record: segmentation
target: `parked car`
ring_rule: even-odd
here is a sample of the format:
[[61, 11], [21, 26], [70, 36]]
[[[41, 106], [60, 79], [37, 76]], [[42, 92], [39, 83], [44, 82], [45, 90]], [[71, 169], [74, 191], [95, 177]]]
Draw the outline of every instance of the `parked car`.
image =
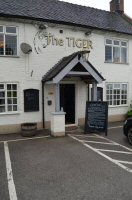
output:
[[127, 136], [129, 143], [132, 144], [132, 117], [131, 117], [127, 119], [124, 124], [123, 128], [123, 132], [125, 136]]

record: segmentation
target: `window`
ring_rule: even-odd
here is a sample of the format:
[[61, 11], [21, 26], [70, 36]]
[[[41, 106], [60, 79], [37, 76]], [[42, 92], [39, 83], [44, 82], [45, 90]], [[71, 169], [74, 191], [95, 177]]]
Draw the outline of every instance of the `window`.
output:
[[128, 89], [127, 83], [107, 83], [106, 88], [106, 98], [108, 102], [109, 105], [112, 106], [127, 105], [127, 87]]
[[18, 94], [17, 89], [17, 84], [6, 84], [0, 83], [0, 113], [13, 112], [19, 111], [18, 110], [18, 102], [17, 98]]
[[121, 63], [127, 63], [127, 56], [128, 46], [128, 42], [126, 41], [116, 40], [110, 39], [106, 39], [105, 42], [105, 60], [106, 62]]
[[27, 89], [25, 90], [24, 91], [24, 111], [27, 112], [39, 111], [39, 90], [35, 89]]
[[17, 29], [16, 27], [8, 26], [0, 26], [0, 55], [17, 55]]

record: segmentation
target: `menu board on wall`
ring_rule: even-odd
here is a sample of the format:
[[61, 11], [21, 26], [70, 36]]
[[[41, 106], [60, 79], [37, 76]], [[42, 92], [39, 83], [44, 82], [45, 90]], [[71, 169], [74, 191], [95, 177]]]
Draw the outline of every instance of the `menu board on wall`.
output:
[[39, 90], [35, 89], [27, 89], [25, 90], [24, 91], [24, 112], [30, 112], [39, 111]]
[[108, 119], [108, 102], [100, 101], [89, 101], [91, 102], [86, 102], [86, 107], [85, 124], [85, 133], [98, 132], [105, 132], [105, 135], [107, 135]]

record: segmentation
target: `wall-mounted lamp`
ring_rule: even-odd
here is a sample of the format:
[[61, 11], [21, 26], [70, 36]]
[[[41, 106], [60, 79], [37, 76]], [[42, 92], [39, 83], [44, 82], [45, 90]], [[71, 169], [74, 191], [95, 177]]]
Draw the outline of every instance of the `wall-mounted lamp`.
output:
[[48, 27], [48, 25], [44, 24], [41, 24], [37, 27], [41, 30], [49, 28]]
[[85, 32], [86, 37], [87, 36], [91, 35], [92, 32], [90, 31], [86, 31], [88, 32]]
[[35, 22], [32, 24], [36, 27], [35, 28], [42, 30], [49, 28], [48, 27], [48, 25], [40, 22]]
[[90, 50], [85, 50], [81, 52], [81, 56], [83, 61], [86, 62], [88, 62], [89, 54], [90, 54]]

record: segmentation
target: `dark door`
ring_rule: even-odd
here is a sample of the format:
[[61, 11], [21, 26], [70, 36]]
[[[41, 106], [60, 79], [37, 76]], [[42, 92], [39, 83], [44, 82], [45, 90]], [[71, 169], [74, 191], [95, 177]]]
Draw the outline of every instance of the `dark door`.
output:
[[75, 85], [73, 84], [61, 84], [60, 87], [60, 107], [63, 107], [64, 112], [66, 112], [65, 121], [66, 124], [74, 124], [75, 122]]

